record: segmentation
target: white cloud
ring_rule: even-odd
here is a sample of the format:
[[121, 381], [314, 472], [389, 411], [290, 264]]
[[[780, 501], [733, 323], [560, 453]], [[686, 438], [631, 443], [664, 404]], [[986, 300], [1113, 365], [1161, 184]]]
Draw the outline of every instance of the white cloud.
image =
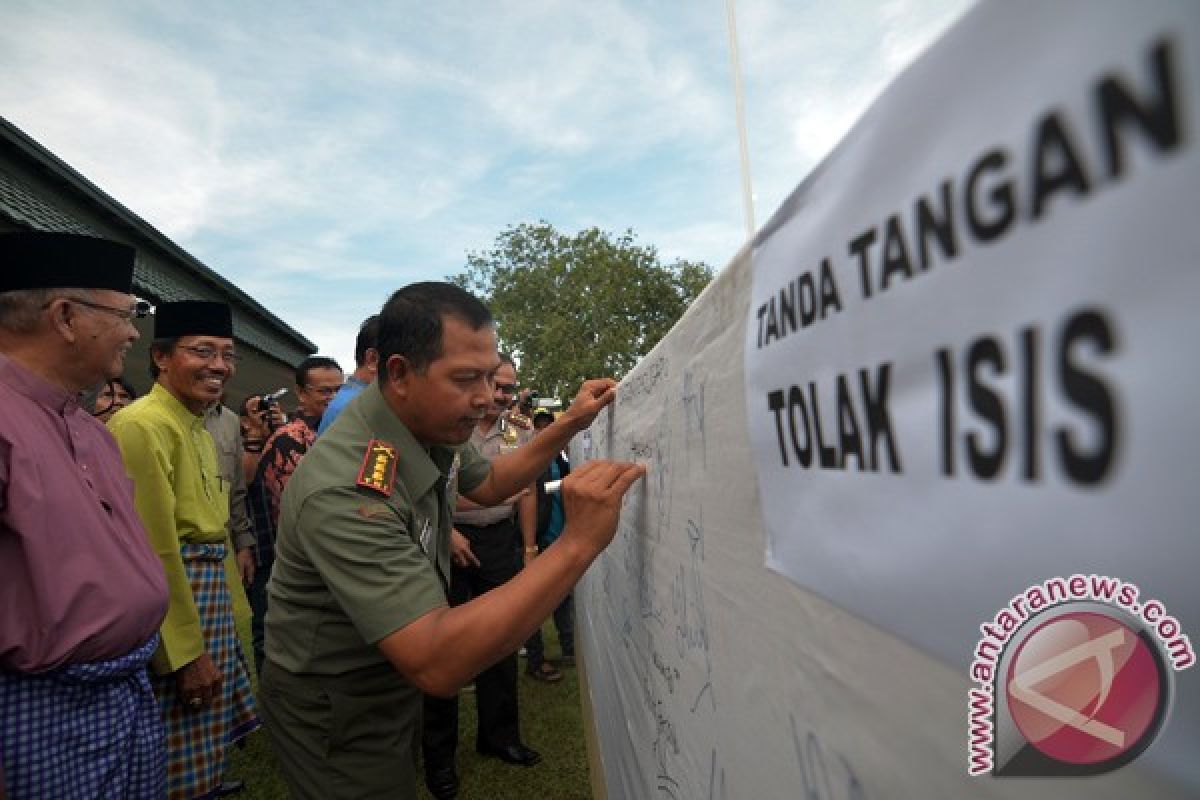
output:
[[[715, 273], [727, 266], [747, 239], [745, 226], [735, 220], [698, 222], [678, 228], [648, 231], [646, 241], [651, 241], [657, 246], [660, 257], [663, 261], [669, 263], [679, 259], [691, 261], [705, 260]], [[697, 254], [724, 253], [720, 260], [710, 261]]]
[[883, 39], [883, 60], [889, 73], [896, 73], [906, 67], [965, 10], [967, 0], [961, 2], [921, 3], [910, 0], [889, 0], [882, 6], [881, 13], [885, 27]]
[[882, 4], [869, 0], [805, 5], [762, 1], [739, 3], [738, 26], [745, 76], [748, 124], [758, 220], [763, 223], [812, 168], [829, 153], [901, 68], [907, 65], [964, 7], [968, 0], [944, 0], [934, 3], [917, 0], [890, 0]]
[[687, 54], [660, 48], [654, 21], [615, 2], [586, 3], [507, 4], [489, 8], [476, 16], [457, 51], [470, 54], [456, 70], [458, 86], [468, 100], [485, 112], [481, 116], [513, 137], [512, 145], [553, 155], [574, 155], [597, 150], [623, 153], [685, 134], [704, 136], [718, 108], [712, 88], [698, 78], [695, 65]]
[[[640, 4], [615, 0], [481, 3], [463, 6], [367, 4], [332, 16], [324, 3], [296, 0], [285, 15], [240, 5], [215, 15], [205, 6], [130, 2], [57, 5], [10, 0], [0, 38], [0, 106], [9, 118], [93, 181], [304, 332], [352, 330], [384, 293], [407, 281], [460, 271], [466, 251], [487, 248], [506, 225], [545, 218], [569, 232], [594, 224], [614, 232], [632, 228], [668, 260], [679, 257], [723, 266], [744, 240], [725, 7]], [[757, 217], [760, 224], [843, 132], [888, 78], [961, 3], [932, 7], [926, 0], [816, 4], [742, 0], [738, 6]]]

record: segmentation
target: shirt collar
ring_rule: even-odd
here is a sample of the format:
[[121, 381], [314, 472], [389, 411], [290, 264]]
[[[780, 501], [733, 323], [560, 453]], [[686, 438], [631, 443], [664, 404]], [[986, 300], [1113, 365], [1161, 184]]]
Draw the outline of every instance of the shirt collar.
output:
[[35, 402], [59, 413], [64, 414], [78, 406], [78, 396], [34, 373], [4, 354], [0, 352], [0, 380]]
[[486, 441], [496, 436], [502, 435], [506, 429], [510, 424], [506, 417], [506, 411], [497, 416], [491, 427], [482, 435], [482, 440]]
[[394, 446], [397, 451], [397, 477], [409, 490], [414, 500], [426, 493], [448, 473], [457, 448], [435, 445], [428, 448], [420, 444], [387, 404], [378, 383], [373, 383], [364, 388], [358, 408], [365, 418], [373, 437]]
[[197, 415], [192, 412], [174, 395], [160, 383], [156, 382], [152, 386], [149, 397], [155, 398], [155, 402], [163, 407], [185, 427], [203, 426], [203, 415]]

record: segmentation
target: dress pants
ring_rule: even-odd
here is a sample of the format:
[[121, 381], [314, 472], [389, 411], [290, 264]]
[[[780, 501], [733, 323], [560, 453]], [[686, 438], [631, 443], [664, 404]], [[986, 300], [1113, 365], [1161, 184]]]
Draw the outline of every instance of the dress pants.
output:
[[274, 559], [272, 552], [271, 559], [256, 567], [254, 578], [247, 594], [252, 613], [251, 626], [251, 638], [256, 676], [261, 679], [262, 671], [265, 661], [265, 617], [268, 605], [267, 586], [271, 575]]
[[[510, 520], [484, 527], [456, 524], [455, 528], [467, 537], [479, 562], [479, 567], [453, 568], [448, 600], [451, 606], [458, 606], [503, 584], [516, 575], [518, 531], [514, 522]], [[513, 652], [477, 675], [475, 680], [478, 720], [476, 748], [500, 748], [520, 742], [517, 697], [517, 655]], [[453, 765], [458, 737], [458, 698], [443, 699], [426, 695], [424, 703], [424, 718], [422, 742], [426, 771]]]
[[[573, 595], [569, 593], [553, 612], [553, 618], [558, 635], [562, 657], [574, 657], [573, 604]], [[527, 656], [527, 671], [537, 671], [545, 661], [545, 645], [541, 628], [537, 628], [526, 642]]]
[[288, 797], [294, 800], [390, 800], [418, 797], [415, 751], [421, 706], [419, 690], [404, 681], [388, 663], [336, 675], [292, 674], [270, 660], [264, 665], [259, 693], [261, 711], [281, 773], [288, 787]]

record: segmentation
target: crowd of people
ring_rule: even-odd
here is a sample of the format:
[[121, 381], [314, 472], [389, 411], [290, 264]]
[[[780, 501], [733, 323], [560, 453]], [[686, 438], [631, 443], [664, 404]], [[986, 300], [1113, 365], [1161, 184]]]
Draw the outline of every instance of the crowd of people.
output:
[[[498, 350], [491, 314], [474, 296], [448, 283], [417, 283], [396, 291], [356, 333], [354, 370], [348, 377], [334, 360], [314, 355], [296, 366], [291, 413], [276, 393], [255, 393], [229, 409], [224, 391], [238, 364], [231, 311], [224, 303], [194, 300], [151, 305], [131, 295], [134, 251], [125, 245], [88, 236], [28, 232], [0, 235], [0, 625], [0, 798], [199, 798], [234, 793], [242, 786], [227, 774], [228, 750], [263, 726], [293, 797], [305, 798], [415, 797], [421, 750], [426, 786], [438, 800], [457, 796], [458, 692], [473, 681], [478, 709], [477, 751], [516, 766], [535, 766], [541, 756], [521, 738], [517, 703], [518, 649], [525, 648], [530, 679], [554, 683], [574, 660], [570, 589], [614, 535], [622, 496], [645, 469], [629, 463], [594, 461], [572, 473], [563, 449], [616, 395], [612, 380], [589, 380], [559, 417], [518, 396], [517, 365]], [[124, 357], [139, 337], [133, 318], [153, 315], [152, 388], [140, 398], [123, 376]], [[252, 661], [243, 651], [234, 625], [232, 593], [243, 588], [251, 611]], [[546, 658], [540, 626], [552, 616], [563, 651], [558, 665]]]

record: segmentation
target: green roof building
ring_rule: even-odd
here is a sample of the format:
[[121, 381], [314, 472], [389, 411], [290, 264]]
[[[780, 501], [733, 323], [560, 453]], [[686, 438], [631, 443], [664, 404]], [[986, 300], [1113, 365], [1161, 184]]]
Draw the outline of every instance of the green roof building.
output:
[[[190, 254], [5, 119], [0, 116], [0, 231], [37, 230], [85, 233], [127, 243], [137, 249], [133, 292], [155, 304], [185, 299], [226, 301], [232, 308], [234, 333], [242, 359], [226, 391], [226, 403], [235, 407], [247, 394], [267, 392], [294, 385], [293, 367], [316, 350], [315, 345], [276, 316], [257, 301]], [[141, 394], [150, 388], [148, 347], [152, 334], [152, 319], [136, 321], [142, 336], [127, 358], [125, 376]]]

